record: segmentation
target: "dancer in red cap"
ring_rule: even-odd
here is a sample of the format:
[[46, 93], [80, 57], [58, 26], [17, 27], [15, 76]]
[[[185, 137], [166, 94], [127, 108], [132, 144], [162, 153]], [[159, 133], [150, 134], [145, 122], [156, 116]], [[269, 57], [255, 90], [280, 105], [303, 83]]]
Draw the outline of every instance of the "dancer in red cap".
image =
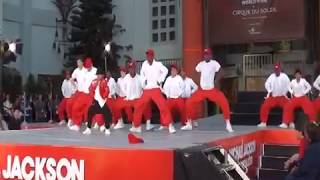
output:
[[230, 121], [230, 109], [229, 104], [224, 94], [219, 90], [215, 88], [215, 76], [220, 70], [221, 66], [216, 60], [212, 60], [212, 53], [210, 49], [204, 49], [204, 60], [197, 65], [195, 69], [197, 72], [201, 73], [200, 82], [201, 89], [194, 93], [191, 98], [187, 100], [186, 104], [186, 108], [188, 121], [186, 125], [181, 128], [183, 130], [192, 130], [192, 120], [195, 120], [197, 115], [196, 109], [194, 107], [195, 103], [196, 105], [207, 99], [216, 103], [222, 110], [226, 124], [226, 130], [229, 132], [233, 132], [233, 130]]
[[107, 136], [111, 134], [110, 130], [111, 112], [109, 108], [106, 105], [107, 98], [109, 93], [109, 89], [107, 83], [107, 82], [104, 78], [104, 73], [100, 68], [97, 73], [97, 78], [91, 82], [90, 89], [89, 87], [91, 100], [90, 106], [88, 109], [88, 122], [87, 127], [83, 134], [87, 135], [91, 134], [92, 118], [97, 114], [103, 114], [105, 122], [105, 125], [100, 128], [100, 131], [104, 132]]
[[155, 60], [154, 57], [154, 52], [151, 48], [146, 51], [147, 60], [143, 62], [140, 75], [145, 85], [143, 93], [139, 101], [135, 104], [134, 121], [134, 127], [130, 129], [133, 132], [141, 132], [141, 124], [144, 108], [149, 105], [150, 101], [154, 101], [159, 109], [160, 113], [161, 126], [160, 129], [162, 129], [166, 126], [169, 127], [169, 133], [175, 133], [176, 131], [172, 123], [172, 117], [168, 107], [166, 105], [166, 101], [162, 94], [160, 89], [161, 85], [164, 81], [168, 72], [168, 70], [162, 63]]
[[[60, 122], [59, 121], [59, 125], [63, 125], [65, 124], [67, 119], [65, 115], [67, 112], [67, 106], [68, 102], [72, 96], [75, 92], [76, 91], [76, 87], [74, 85], [71, 80], [71, 75], [69, 71], [66, 71], [65, 74], [65, 78], [62, 84], [61, 89], [63, 97], [64, 97], [60, 103], [57, 110]], [[69, 117], [68, 118], [69, 120]]]
[[278, 63], [274, 65], [274, 73], [269, 76], [265, 83], [265, 87], [268, 93], [263, 104], [262, 105], [260, 111], [260, 117], [261, 123], [257, 126], [260, 127], [266, 127], [269, 115], [269, 113], [272, 108], [279, 107], [284, 108], [284, 107], [289, 100], [287, 96], [288, 91], [289, 91], [288, 87], [290, 86], [290, 80], [288, 76], [285, 73], [281, 72], [281, 67], [279, 63]]
[[[313, 103], [315, 108], [316, 113], [317, 115], [320, 111], [320, 92], [318, 96], [316, 99], [315, 99]], [[320, 90], [320, 75], [318, 75], [318, 76], [314, 82], [313, 85], [319, 92]]]
[[288, 128], [289, 124], [290, 128], [294, 128], [295, 126], [293, 121], [294, 117], [294, 110], [298, 108], [302, 108], [305, 114], [307, 114], [310, 122], [315, 122], [316, 118], [315, 110], [312, 103], [306, 95], [310, 92], [311, 88], [310, 84], [303, 78], [302, 79], [302, 74], [300, 70], [299, 69], [295, 71], [294, 76], [295, 74], [295, 79], [292, 80], [289, 87], [289, 91], [291, 94], [291, 98], [284, 108], [283, 119], [283, 123], [278, 127], [284, 128]]
[[[122, 116], [122, 112], [125, 111], [125, 106], [122, 105], [126, 96], [125, 94], [126, 88], [125, 75], [126, 77], [126, 68], [124, 67], [120, 67], [120, 76], [117, 81], [117, 89], [116, 94], [117, 92], [118, 97], [115, 104], [115, 119], [117, 119], [117, 123], [114, 127], [114, 129], [120, 129], [124, 128], [124, 124]], [[119, 103], [119, 107], [118, 105]]]
[[182, 97], [184, 90], [184, 83], [182, 78], [178, 73], [178, 69], [176, 65], [171, 65], [171, 75], [167, 78], [163, 87], [164, 92], [167, 98], [167, 104], [172, 115], [174, 118], [174, 115], [178, 114], [180, 118], [181, 123], [185, 126], [186, 120], [185, 103], [183, 98]]
[[112, 121], [111, 128], [113, 128], [117, 123], [118, 118], [116, 113], [116, 100], [117, 84], [115, 80], [111, 75], [110, 71], [107, 71], [106, 73], [106, 77], [105, 79], [107, 82], [109, 90], [108, 101], [107, 99], [107, 104], [110, 109], [112, 113]]
[[88, 108], [90, 107], [92, 100], [89, 93], [89, 88], [93, 80], [96, 79], [96, 75], [97, 69], [93, 66], [92, 59], [90, 58], [86, 58], [84, 62], [85, 72], [81, 74], [81, 79], [78, 83], [78, 86], [81, 86], [82, 88], [78, 95], [77, 99], [72, 108], [72, 117], [73, 123], [74, 125], [70, 127], [70, 129], [75, 131], [79, 131], [82, 123], [83, 118], [87, 120]]

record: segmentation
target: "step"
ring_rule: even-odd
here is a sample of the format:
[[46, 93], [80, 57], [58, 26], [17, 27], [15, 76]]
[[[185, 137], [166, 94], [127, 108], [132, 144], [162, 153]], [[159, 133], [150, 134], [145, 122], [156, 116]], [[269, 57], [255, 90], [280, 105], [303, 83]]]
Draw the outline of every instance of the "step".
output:
[[282, 170], [270, 169], [264, 168], [260, 168], [259, 171], [259, 180], [284, 180], [288, 173], [287, 171]]
[[288, 145], [279, 145], [265, 144], [263, 148], [263, 155], [266, 156], [271, 156], [286, 157], [290, 157], [295, 154], [298, 153], [298, 146]]
[[238, 92], [237, 97], [237, 102], [255, 102], [259, 103], [263, 102], [265, 95], [266, 97], [266, 92], [259, 92], [241, 91], [243, 92]]
[[[232, 124], [237, 125], [258, 125], [260, 122], [260, 114], [258, 113], [232, 113], [231, 116], [231, 120]], [[276, 126], [280, 124], [281, 124], [282, 120], [282, 115], [280, 114], [273, 114], [273, 113], [269, 115], [268, 125]]]
[[284, 170], [284, 164], [288, 159], [288, 157], [283, 157], [267, 156], [262, 156], [261, 159], [261, 168], [271, 169]]

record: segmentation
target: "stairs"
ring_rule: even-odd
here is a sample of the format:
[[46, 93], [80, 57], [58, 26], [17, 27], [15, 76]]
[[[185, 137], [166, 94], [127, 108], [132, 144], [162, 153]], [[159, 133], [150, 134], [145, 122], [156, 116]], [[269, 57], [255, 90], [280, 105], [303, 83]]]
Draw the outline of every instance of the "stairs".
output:
[[[238, 95], [237, 102], [232, 106], [231, 123], [235, 125], [254, 125], [254, 126], [260, 123], [260, 107], [262, 104], [266, 95], [266, 92], [239, 92]], [[270, 113], [269, 118], [268, 125], [278, 125], [281, 123], [282, 117], [282, 110], [280, 109], [272, 109]]]
[[258, 171], [258, 179], [261, 180], [282, 180], [286, 178], [287, 172], [284, 168], [284, 162], [290, 157], [294, 154], [298, 153], [298, 146], [286, 145], [275, 145], [265, 144], [263, 147], [263, 153], [261, 159], [260, 167]]

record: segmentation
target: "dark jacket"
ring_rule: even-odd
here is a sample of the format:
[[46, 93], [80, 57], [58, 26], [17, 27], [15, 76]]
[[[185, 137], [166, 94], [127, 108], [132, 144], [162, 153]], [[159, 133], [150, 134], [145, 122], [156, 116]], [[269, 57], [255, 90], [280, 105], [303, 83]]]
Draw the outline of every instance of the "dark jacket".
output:
[[287, 176], [286, 180], [320, 180], [320, 142], [312, 144], [310, 144], [307, 149], [304, 156], [300, 161], [297, 170]]

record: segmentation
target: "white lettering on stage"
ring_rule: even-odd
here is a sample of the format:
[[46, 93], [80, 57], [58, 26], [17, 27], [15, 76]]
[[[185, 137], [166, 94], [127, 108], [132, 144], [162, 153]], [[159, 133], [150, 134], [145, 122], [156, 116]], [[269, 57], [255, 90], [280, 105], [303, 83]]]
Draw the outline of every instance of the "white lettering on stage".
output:
[[7, 168], [2, 170], [2, 178], [8, 179], [39, 180], [53, 180], [57, 179], [62, 180], [84, 180], [84, 160], [79, 160], [71, 159], [71, 160], [64, 158], [57, 160], [53, 158], [49, 158], [37, 157], [33, 158], [29, 156], [27, 156], [20, 160], [19, 156], [7, 155]]
[[243, 143], [243, 140], [242, 143], [233, 147], [228, 150], [231, 156], [235, 158], [236, 160], [241, 162], [244, 166], [249, 167], [252, 165], [253, 161], [253, 156], [256, 151], [256, 141], [251, 141], [247, 143]]

